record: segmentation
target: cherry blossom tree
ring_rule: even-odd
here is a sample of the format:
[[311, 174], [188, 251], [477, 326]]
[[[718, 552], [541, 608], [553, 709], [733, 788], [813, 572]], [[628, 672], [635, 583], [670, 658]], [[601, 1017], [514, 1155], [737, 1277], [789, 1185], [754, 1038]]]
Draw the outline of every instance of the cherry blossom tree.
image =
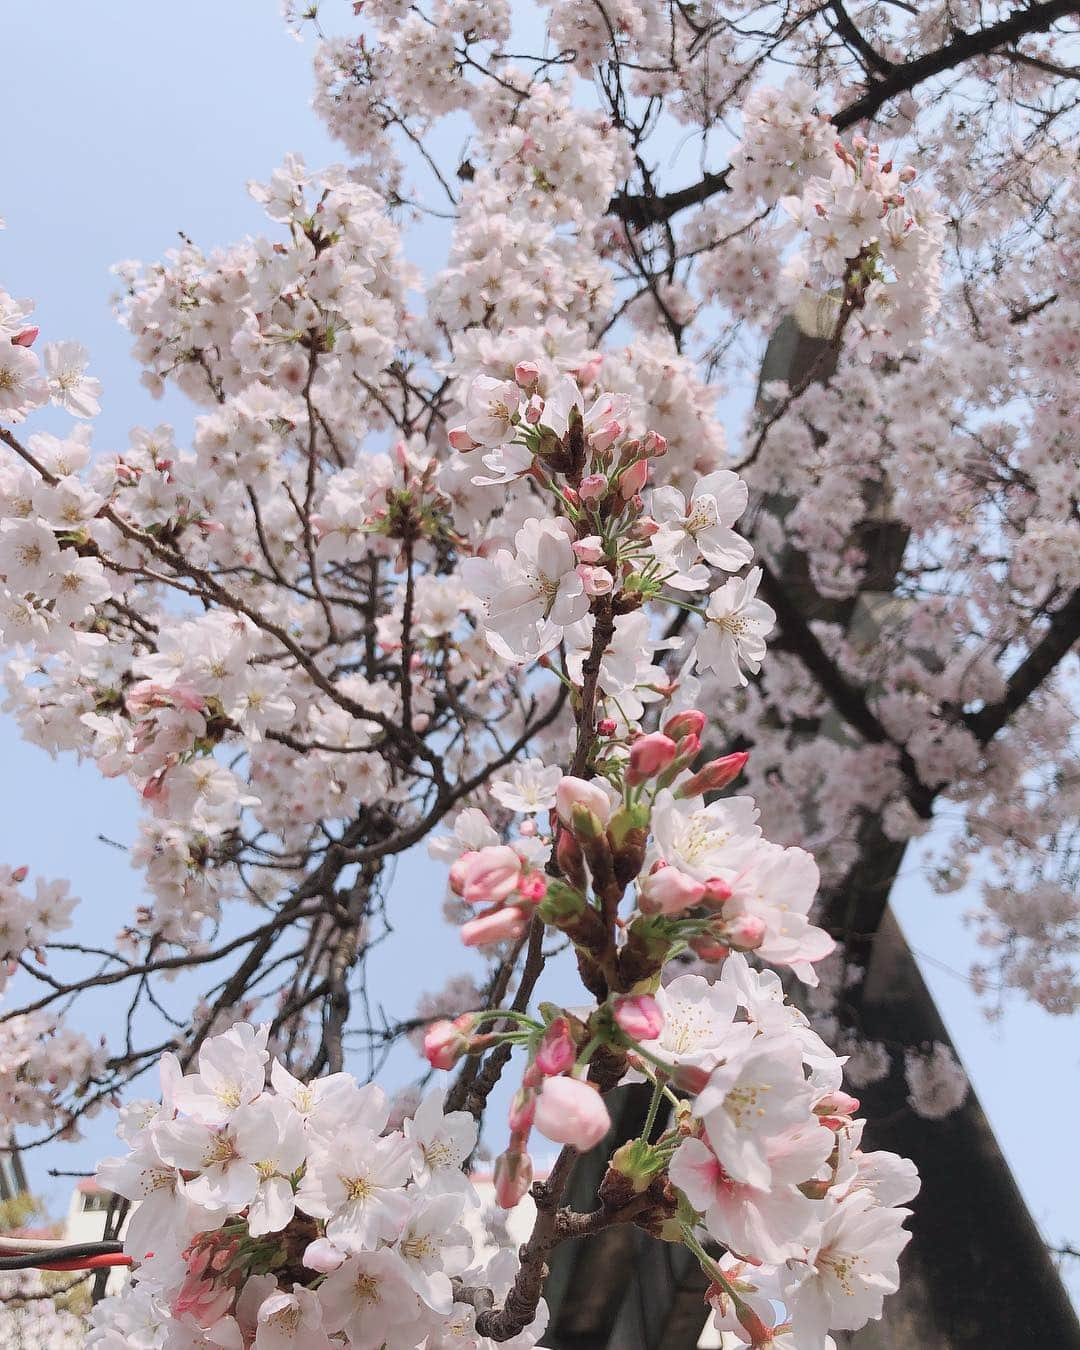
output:
[[[76, 904], [67, 883], [0, 869], [0, 940], [14, 997], [0, 1024], [3, 1122], [26, 1145], [76, 1133], [81, 1117], [119, 1101], [123, 1154], [100, 1163], [136, 1278], [96, 1307], [90, 1345], [531, 1346], [543, 1335], [546, 1260], [558, 1244], [628, 1222], [693, 1251], [707, 1275], [715, 1324], [754, 1346], [813, 1350], [883, 1314], [919, 1178], [901, 1157], [864, 1149], [853, 1086], [886, 1072], [889, 1048], [859, 1041], [845, 993], [858, 980], [882, 869], [949, 804], [936, 880], [944, 891], [983, 876], [984, 977], [1065, 1013], [1077, 1001], [1076, 770], [1068, 656], [1078, 634], [1075, 291], [1068, 173], [1076, 127], [1068, 4], [794, 5], [561, 0], [512, 11], [506, 0], [365, 1], [327, 37], [316, 6], [286, 6], [289, 23], [315, 34], [316, 107], [349, 160], [318, 170], [291, 156], [251, 193], [266, 213], [265, 234], [207, 251], [189, 240], [157, 265], [121, 264], [120, 314], [151, 392], [175, 385], [199, 408], [190, 447], [165, 426], [134, 429], [123, 450], [90, 452], [101, 389], [82, 346], [34, 327], [31, 302], [0, 295], [0, 615], [8, 709], [29, 741], [130, 781], [146, 810], [130, 855], [147, 894], [115, 940], [67, 941]], [[395, 909], [388, 864], [419, 844], [447, 869], [446, 917], [488, 961], [481, 982], [455, 972], [400, 1025], [369, 1025], [356, 995]], [[481, 1251], [467, 1223], [477, 1201], [467, 1173], [492, 1091], [508, 1071], [519, 1084], [506, 1122], [488, 1121], [499, 1204], [536, 1203], [535, 1228], [521, 1251]], [[561, 1206], [570, 1167], [611, 1129], [603, 1094], [628, 1077], [652, 1085], [646, 1127], [614, 1152], [592, 1211]], [[357, 1081], [355, 1055], [411, 1035], [446, 1080], [422, 1098]], [[812, 344], [804, 369], [766, 377], [738, 427], [720, 423], [718, 394], [745, 386], [781, 319]], [[916, 1110], [946, 1115], [965, 1090], [945, 1047], [907, 1050], [906, 1076]], [[127, 999], [126, 1030], [113, 1042], [88, 1039], [76, 1011], [104, 989]], [[412, 220], [446, 217], [446, 262], [420, 273], [403, 248]], [[560, 949], [577, 965], [583, 1005], [543, 1002], [545, 966]], [[436, 157], [430, 132], [441, 120], [466, 129], [458, 156]], [[532, 1133], [562, 1146], [549, 1177], [533, 1182]], [[169, 998], [170, 980], [194, 972], [208, 991], [192, 1008]], [[34, 427], [47, 402], [74, 419], [62, 437]], [[160, 1093], [132, 1086], [159, 1065]]]

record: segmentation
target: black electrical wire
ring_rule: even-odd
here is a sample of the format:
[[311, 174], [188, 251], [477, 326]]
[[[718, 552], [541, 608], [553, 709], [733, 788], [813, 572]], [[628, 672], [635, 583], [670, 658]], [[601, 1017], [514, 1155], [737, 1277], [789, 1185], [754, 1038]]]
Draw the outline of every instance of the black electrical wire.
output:
[[53, 1263], [77, 1260], [96, 1256], [121, 1254], [123, 1250], [123, 1242], [91, 1242], [60, 1246], [53, 1248], [40, 1248], [18, 1255], [0, 1255], [0, 1271], [14, 1271], [35, 1268]]

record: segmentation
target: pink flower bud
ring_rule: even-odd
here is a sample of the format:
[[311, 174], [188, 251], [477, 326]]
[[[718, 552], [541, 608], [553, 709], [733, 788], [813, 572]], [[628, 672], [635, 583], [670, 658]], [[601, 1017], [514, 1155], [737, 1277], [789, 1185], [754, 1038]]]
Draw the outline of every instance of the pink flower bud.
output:
[[468, 903], [498, 903], [514, 892], [520, 880], [522, 868], [521, 860], [517, 853], [507, 845], [486, 846], [473, 854], [465, 870], [461, 894]]
[[535, 362], [527, 361], [521, 361], [515, 366], [514, 377], [517, 384], [524, 390], [531, 390], [538, 382], [540, 375], [540, 368]]
[[11, 337], [11, 344], [27, 348], [31, 347], [38, 336], [40, 331], [39, 327], [35, 326], [31, 326], [22, 330]]
[[441, 1019], [430, 1024], [424, 1033], [423, 1052], [429, 1063], [435, 1068], [449, 1070], [468, 1050], [470, 1042], [468, 1034], [476, 1023], [470, 1013], [453, 1020]]
[[571, 776], [564, 776], [558, 785], [556, 795], [556, 808], [558, 817], [563, 824], [569, 827], [573, 825], [573, 806], [577, 804], [588, 808], [600, 821], [602, 825], [606, 825], [611, 815], [611, 803], [606, 793], [596, 784]]
[[597, 354], [584, 363], [574, 372], [579, 386], [588, 386], [596, 380], [600, 372], [603, 362], [602, 354]]
[[741, 774], [749, 758], [748, 752], [736, 752], [709, 762], [689, 779], [680, 784], [675, 794], [678, 798], [700, 795], [710, 791], [718, 791], [725, 787]]
[[583, 502], [592, 503], [599, 502], [607, 493], [609, 484], [605, 474], [590, 474], [583, 478], [578, 489], [580, 498]]
[[666, 866], [646, 877], [639, 887], [639, 907], [644, 914], [676, 914], [699, 904], [706, 889], [702, 883], [673, 867]]
[[690, 938], [689, 946], [702, 961], [711, 962], [719, 962], [725, 960], [730, 953], [730, 948], [727, 943], [714, 934], [706, 934]]
[[610, 737], [616, 734], [617, 728], [617, 722], [611, 718], [601, 718], [596, 725], [596, 730], [599, 735], [606, 737]]
[[643, 452], [648, 456], [654, 458], [662, 457], [667, 453], [668, 447], [667, 439], [659, 433], [650, 430], [645, 433], [642, 443]]
[[662, 732], [653, 732], [638, 738], [631, 747], [629, 765], [626, 777], [627, 784], [637, 786], [660, 773], [668, 767], [676, 757], [678, 747], [676, 742]]
[[664, 1016], [656, 999], [650, 995], [628, 995], [615, 999], [613, 1007], [614, 1020], [621, 1030], [634, 1041], [653, 1040], [660, 1036], [664, 1026]]
[[705, 726], [707, 721], [706, 715], [698, 709], [689, 709], [673, 715], [663, 727], [665, 734], [678, 741], [688, 735], [692, 734], [699, 737]]
[[814, 1113], [820, 1116], [841, 1116], [850, 1117], [858, 1110], [860, 1103], [858, 1099], [841, 1090], [836, 1090], [825, 1095], [813, 1106]]
[[526, 406], [524, 415], [526, 423], [530, 425], [535, 425], [539, 422], [544, 410], [544, 401], [537, 395], [535, 394], [530, 397]]
[[346, 1258], [346, 1254], [326, 1237], [316, 1239], [304, 1250], [303, 1263], [306, 1267], [319, 1273], [328, 1273], [338, 1268]]
[[566, 1017], [558, 1017], [550, 1024], [542, 1037], [535, 1059], [535, 1064], [542, 1074], [549, 1077], [564, 1073], [572, 1067], [576, 1059], [577, 1049], [570, 1032], [570, 1024]]
[[557, 863], [562, 874], [570, 884], [580, 889], [584, 889], [587, 883], [581, 846], [567, 827], [558, 832], [555, 851]]
[[535, 1115], [537, 1095], [535, 1088], [523, 1086], [513, 1097], [508, 1114], [508, 1124], [513, 1135], [519, 1138], [525, 1137], [531, 1129]]
[[579, 561], [586, 564], [595, 564], [600, 562], [604, 556], [603, 544], [599, 535], [590, 535], [573, 543], [572, 548]]
[[493, 912], [469, 921], [462, 925], [460, 932], [462, 943], [467, 947], [481, 946], [503, 941], [516, 939], [524, 933], [529, 921], [528, 915], [521, 909], [515, 906], [506, 906]]
[[680, 1064], [675, 1067], [672, 1073], [672, 1082], [681, 1090], [696, 1095], [703, 1091], [707, 1084], [711, 1075], [711, 1070], [693, 1064]]
[[632, 526], [629, 532], [632, 539], [637, 540], [648, 540], [658, 533], [660, 527], [657, 521], [649, 516], [641, 516]]
[[752, 951], [761, 946], [766, 934], [766, 925], [764, 919], [752, 914], [743, 914], [734, 917], [727, 926], [725, 936], [728, 944], [734, 951]]
[[[542, 872], [532, 872], [522, 879], [518, 887], [518, 895], [522, 901], [538, 904], [544, 899], [547, 889], [547, 879]], [[533, 829], [530, 833], [535, 833], [535, 822], [523, 822], [522, 834], [529, 833], [523, 826], [532, 824]]]
[[913, 182], [917, 176], [917, 170], [912, 166], [906, 166], [900, 171], [899, 176], [900, 181], [906, 184]]
[[620, 495], [624, 501], [629, 501], [644, 487], [648, 477], [649, 464], [647, 459], [639, 459], [622, 473], [619, 482], [619, 489]]
[[476, 851], [469, 850], [462, 854], [451, 864], [448, 877], [448, 883], [451, 890], [455, 895], [460, 896], [464, 894], [465, 879], [471, 862], [476, 856]]
[[546, 1079], [539, 1095], [535, 1119], [535, 1128], [552, 1142], [571, 1145], [580, 1151], [587, 1151], [600, 1142], [611, 1127], [610, 1115], [598, 1091], [587, 1082], [563, 1075]]
[[496, 1201], [503, 1209], [514, 1208], [528, 1192], [533, 1180], [533, 1169], [531, 1159], [527, 1153], [508, 1150], [496, 1159], [494, 1170], [494, 1189]]
[[589, 446], [597, 453], [602, 453], [610, 447], [622, 432], [622, 425], [616, 420], [611, 420], [589, 436]]
[[25, 880], [29, 872], [28, 865], [21, 865], [12, 871], [12, 879], [17, 885]]
[[449, 446], [458, 451], [465, 452], [479, 448], [479, 444], [467, 432], [464, 427], [451, 429], [448, 433]]
[[591, 597], [607, 595], [613, 590], [614, 581], [610, 573], [605, 568], [592, 566], [582, 563], [576, 569], [578, 575], [581, 580], [585, 594]]
[[704, 884], [705, 889], [703, 899], [711, 905], [721, 905], [730, 899], [733, 892], [730, 884], [720, 876], [707, 878]]

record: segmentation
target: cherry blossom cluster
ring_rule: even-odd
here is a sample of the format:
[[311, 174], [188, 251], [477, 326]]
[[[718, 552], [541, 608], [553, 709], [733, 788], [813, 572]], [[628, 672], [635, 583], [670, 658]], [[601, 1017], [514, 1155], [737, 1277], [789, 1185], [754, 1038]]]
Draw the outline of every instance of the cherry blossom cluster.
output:
[[90, 355], [80, 344], [70, 341], [44, 343], [41, 357], [33, 348], [41, 330], [32, 323], [33, 305], [30, 300], [14, 298], [0, 287], [0, 425], [17, 425], [36, 409], [50, 403], [79, 418], [92, 418], [100, 412], [101, 382], [86, 374]]
[[[66, 1124], [65, 1097], [101, 1072], [106, 1058], [103, 1042], [95, 1046], [87, 1037], [50, 1012], [16, 1012], [6, 1015], [0, 1042], [0, 1130], [7, 1142], [18, 1125], [63, 1130]], [[54, 936], [70, 928], [77, 898], [68, 894], [68, 882], [36, 879], [33, 895], [24, 891], [29, 869], [0, 866], [0, 993], [24, 962], [31, 961], [41, 970], [48, 966], [47, 945]]]
[[[98, 1165], [100, 1184], [135, 1203], [125, 1235], [125, 1249], [135, 1263], [133, 1284], [96, 1306], [87, 1345], [141, 1344], [151, 1350], [202, 1345], [308, 1350], [338, 1345], [433, 1350], [470, 1335], [474, 1308], [455, 1300], [455, 1282], [482, 1282], [498, 1290], [514, 1276], [514, 1257], [506, 1250], [478, 1264], [463, 1212], [480, 1203], [462, 1168], [476, 1145], [477, 1125], [468, 1113], [443, 1110], [444, 1093], [432, 1093], [397, 1127], [390, 1127], [391, 1106], [381, 1089], [342, 1072], [302, 1083], [267, 1051], [267, 1029], [239, 1024], [202, 1044], [195, 1072], [184, 1073], [171, 1054], [161, 1062], [162, 1100], [132, 1102], [122, 1110], [118, 1133], [130, 1151]], [[544, 1327], [542, 1311], [534, 1329], [513, 1342], [521, 1350], [535, 1342]]]

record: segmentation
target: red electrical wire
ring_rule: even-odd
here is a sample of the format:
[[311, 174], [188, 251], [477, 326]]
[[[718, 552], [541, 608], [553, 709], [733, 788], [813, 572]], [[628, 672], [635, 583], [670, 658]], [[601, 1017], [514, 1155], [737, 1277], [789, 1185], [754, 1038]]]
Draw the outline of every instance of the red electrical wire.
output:
[[55, 1262], [50, 1263], [43, 1261], [36, 1265], [37, 1269], [52, 1271], [94, 1270], [102, 1268], [128, 1266], [132, 1265], [132, 1258], [122, 1254], [106, 1254], [79, 1260]]

